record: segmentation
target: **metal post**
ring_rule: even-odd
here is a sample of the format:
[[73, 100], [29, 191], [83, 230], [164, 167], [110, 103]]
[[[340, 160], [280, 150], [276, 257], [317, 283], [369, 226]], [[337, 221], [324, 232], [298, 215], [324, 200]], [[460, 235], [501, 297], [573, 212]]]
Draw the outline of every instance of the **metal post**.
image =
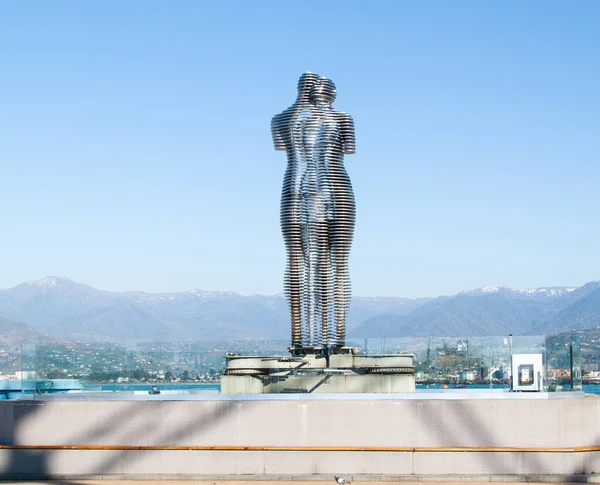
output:
[[573, 372], [574, 368], [573, 361], [573, 345], [571, 344], [569, 345], [570, 365], [570, 390], [573, 391], [574, 389], [574, 379]]
[[512, 392], [513, 388], [514, 377], [513, 372], [513, 349], [512, 334], [513, 333], [509, 334], [509, 342], [510, 362], [510, 368], [509, 366], [510, 372], [510, 389]]

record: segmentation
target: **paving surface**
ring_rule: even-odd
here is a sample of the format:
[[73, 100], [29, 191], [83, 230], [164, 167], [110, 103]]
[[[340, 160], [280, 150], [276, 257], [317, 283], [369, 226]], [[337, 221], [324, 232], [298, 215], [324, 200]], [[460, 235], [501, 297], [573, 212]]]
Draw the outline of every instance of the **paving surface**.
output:
[[[63, 480], [41, 481], [6, 481], [0, 480], [0, 485], [119, 485], [156, 485], [160, 482], [166, 482], [165, 485], [255, 485], [261, 483], [267, 483], [270, 485], [336, 485], [335, 480], [313, 480], [309, 481], [295, 480], [220, 480], [172, 480], [168, 479], [146, 480], [120, 480], [107, 478], [103, 480]], [[497, 483], [503, 485], [522, 485], [525, 481], [516, 482], [500, 481], [502, 482], [479, 481], [474, 481], [465, 475], [465, 481], [431, 481], [427, 480], [419, 481], [407, 481], [403, 480], [389, 481], [384, 481], [358, 480], [354, 482], [357, 485], [381, 485], [402, 483], [404, 485], [462, 485], [466, 483], [470, 485], [490, 485], [490, 483]], [[563, 482], [551, 481], [552, 484], [560, 483], [564, 484], [577, 483], [582, 482]]]

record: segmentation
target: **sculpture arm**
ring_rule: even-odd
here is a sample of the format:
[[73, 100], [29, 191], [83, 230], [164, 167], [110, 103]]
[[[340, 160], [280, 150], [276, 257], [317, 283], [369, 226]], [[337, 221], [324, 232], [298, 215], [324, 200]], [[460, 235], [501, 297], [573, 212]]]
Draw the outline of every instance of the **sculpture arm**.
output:
[[356, 149], [355, 138], [355, 132], [354, 123], [352, 118], [349, 114], [345, 113], [341, 113], [341, 135], [343, 143], [343, 149], [345, 154], [354, 154]]
[[280, 151], [285, 151], [286, 147], [281, 133], [280, 122], [281, 124], [280, 115], [277, 115], [272, 118], [271, 123], [271, 132], [274, 146], [275, 150]]

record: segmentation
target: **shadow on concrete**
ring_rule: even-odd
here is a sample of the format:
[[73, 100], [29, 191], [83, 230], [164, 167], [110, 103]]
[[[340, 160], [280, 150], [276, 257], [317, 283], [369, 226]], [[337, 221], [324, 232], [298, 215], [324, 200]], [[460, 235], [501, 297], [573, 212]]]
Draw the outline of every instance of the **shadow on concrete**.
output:
[[[65, 438], [70, 445], [95, 444], [119, 445], [123, 443], [106, 442], [105, 438], [115, 434], [116, 426], [119, 431], [119, 435], [132, 445], [147, 443], [165, 445], [184, 445], [187, 437], [220, 424], [223, 420], [230, 419], [239, 406], [238, 401], [217, 401], [214, 408], [175, 427], [164, 426], [162, 422], [149, 422], [150, 415], [156, 415], [157, 407], [167, 403], [173, 406], [173, 401], [149, 401], [119, 401], [125, 405], [115, 407], [115, 414], [83, 428], [79, 434]], [[490, 424], [489, 418], [481, 415], [481, 407], [471, 406], [468, 400], [444, 400], [444, 407], [447, 412], [442, 419], [435, 411], [436, 401], [428, 400], [419, 405], [419, 411], [411, 418], [419, 420], [421, 426], [428, 428], [428, 435], [440, 437], [445, 446], [451, 446], [468, 448], [506, 446], [506, 442], [499, 443]], [[33, 479], [52, 478], [49, 462], [55, 452], [51, 450], [33, 450], [5, 449], [0, 451], [0, 480], [29, 478]], [[0, 445], [19, 445], [19, 429], [42, 409], [47, 402], [33, 400], [29, 401], [0, 401]], [[500, 453], [480, 453], [478, 458], [481, 462], [481, 475], [505, 475], [516, 458]], [[138, 455], [122, 451], [108, 453], [96, 463], [90, 474], [100, 476], [120, 473], [119, 466], [127, 453], [126, 460], [136, 460]], [[574, 462], [573, 469], [559, 475], [564, 482], [587, 482], [587, 475], [596, 471], [589, 468], [587, 457], [582, 452]], [[535, 453], [528, 453], [526, 457], [529, 473], [524, 474], [515, 468], [514, 473], [516, 478], [526, 475], [535, 480], [536, 475], [553, 474], [548, 461]], [[76, 483], [68, 481], [59, 481], [64, 485]], [[180, 401], [188, 405], [192, 401]], [[595, 445], [600, 443], [599, 435]]]
[[[12, 449], [0, 449], [0, 480], [33, 479], [42, 479], [48, 477], [48, 454], [41, 450], [34, 450]], [[10, 401], [0, 401], [0, 445], [9, 446], [18, 445], [18, 430], [21, 423], [30, 418], [41, 409], [41, 403], [33, 401]], [[56, 485], [70, 485], [75, 482], [57, 480]]]
[[[482, 419], [469, 405], [468, 399], [464, 400], [446, 400], [444, 404], [445, 408], [450, 410], [451, 419], [446, 419], [442, 422], [438, 419], [428, 419], [419, 412], [419, 420], [422, 426], [427, 426], [433, 435], [440, 434], [445, 437], [446, 446], [450, 446], [462, 448], [483, 447], [506, 447], [506, 443], [498, 443], [496, 438], [487, 421]], [[479, 453], [483, 464], [481, 475], [511, 475], [505, 470], [510, 470], [511, 460], [514, 464], [515, 457], [499, 452]], [[538, 475], [539, 481], [545, 481], [544, 476], [552, 475], [554, 471], [549, 469], [548, 463], [543, 461], [539, 454], [532, 452], [523, 457], [527, 460], [527, 469], [532, 469], [531, 473], [523, 473], [515, 469], [513, 475], [521, 477], [525, 476], [529, 477], [527, 481], [536, 481], [535, 477]], [[586, 465], [587, 453], [577, 453], [574, 461], [579, 463], [566, 473], [558, 474], [563, 482], [582, 483], [588, 482], [587, 475], [597, 473]], [[600, 436], [597, 436], [595, 446], [600, 446]], [[430, 405], [434, 402], [429, 400]], [[559, 459], [558, 453], [555, 458]], [[553, 422], [547, 425], [552, 426]]]
[[[227, 419], [238, 406], [235, 401], [218, 401], [219, 405], [212, 412], [201, 416], [188, 422], [183, 426], [164, 432], [159, 424], [150, 428], [147, 417], [140, 419], [128, 428], [128, 434], [135, 436], [143, 436], [145, 441], [166, 445], [181, 444], [188, 436], [208, 429], [219, 424], [220, 421]], [[102, 461], [98, 464], [94, 473], [98, 475], [103, 475], [113, 473], [115, 469], [121, 461], [125, 452], [121, 452]], [[139, 402], [133, 402], [129, 408], [129, 416], [134, 420]], [[130, 459], [136, 455], [128, 454], [126, 458]], [[165, 403], [169, 401], [158, 401], [161, 403]], [[181, 401], [189, 403], [194, 401]]]
[[[168, 403], [174, 404], [170, 401], [133, 401], [125, 407], [120, 407], [115, 415], [104, 419], [99, 423], [90, 427], [85, 426], [80, 434], [61, 440], [62, 445], [120, 445], [124, 443], [107, 442], [102, 438], [115, 434], [115, 429], [118, 425], [119, 441], [126, 439], [131, 446], [136, 446], [143, 442], [155, 445], [185, 445], [185, 437], [217, 425], [224, 419], [228, 418], [237, 406], [235, 401], [218, 401], [212, 412], [203, 414], [195, 419], [190, 420], [178, 427], [165, 429], [160, 422], [152, 421], [151, 415], [160, 415], [160, 413], [140, 412], [143, 406], [145, 410]], [[2, 449], [0, 453], [0, 480], [15, 479], [49, 479], [56, 480], [56, 476], [48, 466], [55, 450]], [[44, 407], [44, 401], [0, 401], [0, 445], [19, 445], [19, 427]], [[106, 453], [107, 458], [100, 460], [88, 474], [101, 476], [120, 473], [119, 466], [127, 450]], [[135, 459], [136, 454], [128, 453], [127, 460]], [[71, 484], [76, 482], [60, 481], [55, 483]], [[180, 401], [188, 404], [193, 401]], [[43, 446], [48, 443], [35, 443]]]

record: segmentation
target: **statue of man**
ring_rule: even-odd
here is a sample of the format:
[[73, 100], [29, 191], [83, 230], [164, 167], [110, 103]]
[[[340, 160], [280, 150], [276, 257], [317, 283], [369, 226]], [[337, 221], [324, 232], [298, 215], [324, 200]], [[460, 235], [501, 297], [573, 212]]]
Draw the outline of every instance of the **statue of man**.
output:
[[331, 108], [336, 96], [335, 86], [331, 80], [306, 73], [300, 78], [298, 100], [292, 107], [272, 119], [272, 132], [276, 149], [285, 149], [289, 158], [282, 195], [281, 220], [288, 257], [285, 288], [290, 304], [292, 320], [292, 348], [339, 348], [345, 344], [345, 322], [351, 296], [348, 261], [355, 223], [355, 205], [351, 184], [343, 164], [344, 154], [355, 153], [354, 125], [351, 116]]
[[291, 316], [292, 336], [291, 343], [293, 348], [302, 347], [302, 317], [301, 304], [304, 285], [304, 259], [300, 210], [300, 181], [306, 168], [303, 158], [298, 146], [292, 142], [292, 134], [293, 128], [302, 109], [310, 103], [309, 95], [313, 86], [320, 77], [316, 74], [308, 72], [302, 74], [298, 82], [298, 94], [295, 103], [283, 112], [273, 117], [271, 124], [271, 130], [275, 150], [286, 151], [287, 159], [287, 165], [282, 188], [280, 221], [287, 254], [287, 262], [284, 280], [284, 289], [290, 308]]

